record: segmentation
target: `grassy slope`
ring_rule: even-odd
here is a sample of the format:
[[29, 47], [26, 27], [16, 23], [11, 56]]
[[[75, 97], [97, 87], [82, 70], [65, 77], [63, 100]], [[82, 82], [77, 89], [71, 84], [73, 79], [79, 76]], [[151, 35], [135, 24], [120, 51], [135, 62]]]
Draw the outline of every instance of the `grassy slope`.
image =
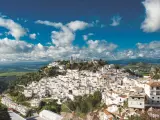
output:
[[28, 72], [0, 72], [0, 77], [5, 76], [20, 76], [27, 73]]

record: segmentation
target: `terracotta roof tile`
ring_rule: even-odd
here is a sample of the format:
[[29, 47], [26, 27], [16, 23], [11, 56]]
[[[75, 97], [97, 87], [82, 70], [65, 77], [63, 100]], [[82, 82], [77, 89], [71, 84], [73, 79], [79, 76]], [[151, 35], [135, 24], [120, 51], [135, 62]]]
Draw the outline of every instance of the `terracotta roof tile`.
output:
[[160, 87], [160, 81], [150, 81], [148, 84], [149, 86], [154, 87]]

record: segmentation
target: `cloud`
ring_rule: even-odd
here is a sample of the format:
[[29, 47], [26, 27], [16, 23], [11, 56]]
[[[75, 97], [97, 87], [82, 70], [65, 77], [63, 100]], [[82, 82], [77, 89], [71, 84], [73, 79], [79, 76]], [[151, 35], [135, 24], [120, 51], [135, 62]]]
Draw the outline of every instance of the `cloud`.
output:
[[34, 33], [32, 34], [31, 34], [28, 36], [32, 39], [36, 39], [36, 34]]
[[17, 21], [23, 21], [25, 23], [29, 21], [26, 19], [21, 18], [17, 18]]
[[83, 38], [85, 41], [88, 40], [88, 37], [94, 35], [93, 33], [88, 33], [87, 35], [83, 35]]
[[133, 59], [138, 58], [140, 57], [154, 59], [152, 58], [156, 59], [154, 58], [160, 58], [159, 55], [160, 57], [160, 41], [153, 41], [149, 43], [138, 43], [136, 44], [137, 48], [138, 49], [133, 49], [121, 51], [119, 51], [116, 53], [115, 54], [116, 58], [119, 59]]
[[66, 25], [70, 28], [70, 29], [74, 31], [81, 30], [86, 29], [84, 28], [91, 26], [89, 24], [83, 21], [81, 21], [75, 20], [77, 21], [72, 21]]
[[26, 33], [25, 29], [19, 24], [14, 22], [13, 20], [9, 19], [7, 19], [0, 17], [0, 27], [3, 27], [9, 30], [9, 34], [10, 34], [17, 40], [21, 37], [25, 35]]
[[143, 3], [144, 6], [146, 10], [146, 17], [144, 21], [141, 26], [141, 30], [142, 28], [144, 32], [154, 32], [160, 30], [160, 11], [159, 13], [160, 9], [160, 0], [145, 0]]
[[92, 33], [87, 34], [90, 36], [95, 35]]
[[158, 58], [160, 55], [160, 42], [158, 41], [153, 41], [149, 43], [137, 43], [137, 49], [130, 49], [121, 51], [117, 51], [117, 45], [113, 43], [110, 43], [105, 40], [90, 40], [86, 41], [87, 46], [83, 46], [82, 48], [71, 45], [72, 46], [55, 46], [51, 45], [49, 46], [45, 46], [40, 43], [34, 45], [21, 40], [17, 41], [18, 40], [13, 40], [6, 38], [2, 39], [0, 39], [0, 61], [32, 61], [49, 60], [68, 59], [73, 55], [79, 56], [80, 58], [91, 59], [99, 59], [99, 58], [107, 60], [112, 60], [117, 59], [115, 60], [124, 59], [132, 59], [140, 57], [147, 58]]
[[111, 19], [112, 21], [112, 23], [110, 25], [115, 27], [116, 26], [120, 25], [120, 22], [122, 18], [119, 16], [115, 16]]
[[88, 27], [90, 27], [90, 24], [83, 21], [77, 21], [79, 20], [73, 21], [72, 21], [68, 23], [65, 25], [64, 25], [61, 23], [57, 23], [48, 21], [44, 21], [39, 20], [35, 22], [35, 23], [39, 24], [43, 24], [49, 26], [56, 27], [54, 28], [58, 28], [61, 30], [57, 31], [52, 31], [51, 34], [52, 43], [56, 46], [59, 47], [71, 46], [73, 41], [75, 40], [75, 32], [78, 30], [82, 30]]
[[83, 38], [85, 41], [88, 40], [88, 36], [87, 35], [83, 35]]
[[62, 47], [67, 46], [71, 46], [72, 43], [75, 38], [75, 34], [68, 28], [69, 27], [63, 26], [60, 31], [56, 32], [58, 31], [52, 31], [51, 40], [52, 38], [52, 43], [56, 45], [57, 46], [64, 46]]
[[51, 42], [47, 42], [46, 45], [52, 45], [52, 43]]
[[116, 49], [117, 47], [118, 46], [112, 43], [109, 43], [105, 40], [90, 40], [88, 41], [87, 42], [88, 46], [90, 50], [97, 51], [99, 53], [110, 51], [112, 51]]
[[[80, 58], [84, 58], [93, 59], [91, 58], [99, 59], [99, 58], [107, 60], [118, 59], [131, 59], [140, 57], [149, 58], [158, 58], [159, 55], [160, 57], [160, 43], [157, 39], [157, 41], [153, 41], [149, 43], [137, 43], [137, 48], [135, 49], [129, 49], [121, 51], [117, 50], [118, 45], [111, 43], [106, 40], [99, 40], [90, 39], [90, 36], [94, 35], [93, 33], [89, 33], [83, 36], [85, 40], [85, 45], [80, 47], [81, 46], [76, 46], [72, 43], [75, 39], [76, 35], [76, 31], [85, 29], [89, 27], [94, 27], [89, 24], [90, 23], [86, 23], [83, 21], [72, 21], [68, 23], [64, 24], [62, 23], [58, 23], [47, 21], [43, 21], [39, 20], [35, 22], [37, 23], [35, 24], [41, 24], [54, 27], [54, 31], [51, 31], [51, 37], [52, 43], [46, 43], [46, 45], [40, 44], [42, 43], [34, 44], [33, 44], [20, 40], [6, 38], [0, 39], [0, 61], [32, 61], [49, 60], [68, 59], [73, 55], [79, 56]], [[38, 33], [36, 34], [34, 33], [29, 35], [31, 38], [35, 38]]]
[[117, 47], [117, 45], [112, 43], [109, 43], [105, 40], [88, 40], [87, 43], [88, 46], [84, 48], [80, 49], [78, 54], [79, 54], [81, 58], [85, 58], [86, 60], [86, 58], [90, 59], [95, 58], [93, 59], [97, 59], [101, 58], [104, 59], [108, 60], [106, 59], [111, 59], [111, 55], [108, 54], [112, 54], [112, 53]]
[[28, 20], [24, 20], [25, 23], [29, 21]]
[[160, 41], [153, 41], [149, 43], [137, 43], [137, 46], [139, 50], [156, 50], [160, 49]]
[[33, 50], [33, 45], [28, 43], [24, 41], [20, 41], [19, 39], [19, 41], [15, 40], [7, 39], [9, 38], [3, 38], [5, 39], [0, 39], [0, 54], [9, 54], [20, 53], [24, 53], [29, 52]]
[[54, 27], [59, 28], [63, 26], [63, 24], [61, 23], [57, 23], [48, 21], [44, 21], [38, 20], [34, 22], [37, 24], [41, 24]]
[[91, 26], [103, 28], [107, 25], [101, 24], [99, 20], [95, 20], [97, 21], [93, 21], [90, 25]]
[[0, 13], [0, 17], [5, 18], [8, 16], [1, 14], [3, 13]]

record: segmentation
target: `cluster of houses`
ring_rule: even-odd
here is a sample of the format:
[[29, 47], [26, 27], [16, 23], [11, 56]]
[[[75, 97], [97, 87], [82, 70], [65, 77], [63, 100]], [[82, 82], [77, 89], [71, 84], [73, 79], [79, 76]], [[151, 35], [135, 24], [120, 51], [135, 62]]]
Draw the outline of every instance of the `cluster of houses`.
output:
[[[123, 69], [116, 69], [115, 70], [114, 65], [105, 65], [105, 66], [94, 73], [94, 72], [86, 70], [78, 71], [80, 70], [73, 70], [67, 69], [65, 75], [59, 75], [55, 77], [49, 77], [41, 79], [39, 82], [33, 82], [26, 87], [23, 93], [26, 97], [36, 97], [41, 98], [50, 97], [54, 99], [64, 100], [65, 98], [69, 98], [73, 100], [75, 95], [76, 96], [80, 95], [82, 96], [86, 94], [92, 94], [97, 90], [101, 91], [102, 95], [102, 100], [106, 105], [110, 105], [114, 104], [121, 105], [123, 106], [124, 102], [128, 100], [128, 105], [129, 107], [142, 108], [142, 109], [146, 107], [147, 106], [153, 106], [159, 104], [160, 100], [160, 81], [155, 81], [151, 80], [148, 78], [140, 78], [133, 76], [129, 75], [129, 73], [127, 73], [123, 72]], [[56, 66], [57, 66], [62, 70], [64, 69], [62, 65], [58, 65], [58, 63], [54, 62], [47, 67]]]
[[[65, 98], [69, 98], [73, 100], [75, 95], [76, 96], [80, 95], [82, 96], [86, 94], [92, 94], [96, 91], [99, 90], [103, 93], [106, 93], [110, 87], [109, 84], [110, 82], [114, 83], [118, 81], [120, 85], [124, 77], [128, 76], [130, 74], [122, 72], [122, 70], [117, 70], [113, 68], [112, 69], [113, 65], [107, 65], [98, 71], [94, 73], [94, 72], [86, 70], [78, 71], [80, 70], [71, 70], [67, 69], [65, 75], [59, 75], [55, 77], [49, 77], [41, 79], [39, 82], [33, 82], [27, 86], [23, 92], [23, 93], [25, 96], [26, 97], [32, 97], [41, 98], [50, 97], [54, 99], [65, 100]], [[48, 66], [51, 67], [51, 65], [58, 65], [55, 63], [53, 63]], [[62, 66], [59, 65], [60, 69], [62, 69]]]
[[[25, 87], [22, 93], [28, 98], [38, 98], [31, 101], [31, 107], [38, 107], [40, 103], [41, 99], [46, 98], [57, 99], [59, 104], [69, 98], [74, 101], [74, 96], [82, 96], [86, 94], [92, 94], [97, 90], [101, 91], [102, 95], [102, 102], [107, 105], [107, 109], [101, 113], [105, 114], [102, 120], [107, 120], [108, 116], [113, 117], [112, 114], [119, 116], [120, 110], [121, 105], [126, 116], [136, 114], [134, 109], [139, 109], [143, 110], [150, 107], [160, 107], [160, 81], [156, 80], [152, 80], [149, 78], [139, 78], [135, 76], [131, 76], [130, 74], [126, 72], [122, 69], [115, 69], [114, 65], [106, 65], [99, 69], [98, 71], [94, 72], [87, 70], [81, 70], [83, 71], [75, 70], [71, 70], [69, 69], [65, 70], [63, 65], [59, 65], [56, 61], [48, 65], [48, 67], [55, 67], [53, 66], [59, 67], [60, 71], [64, 71], [67, 73], [64, 75], [59, 75], [55, 77], [49, 77], [43, 78], [38, 82], [33, 82]], [[25, 115], [28, 109], [26, 108], [11, 102], [11, 100], [4, 97], [2, 99], [2, 103], [17, 110], [22, 114]], [[20, 107], [15, 107], [14, 104], [18, 106]], [[124, 107], [126, 103], [126, 110]]]

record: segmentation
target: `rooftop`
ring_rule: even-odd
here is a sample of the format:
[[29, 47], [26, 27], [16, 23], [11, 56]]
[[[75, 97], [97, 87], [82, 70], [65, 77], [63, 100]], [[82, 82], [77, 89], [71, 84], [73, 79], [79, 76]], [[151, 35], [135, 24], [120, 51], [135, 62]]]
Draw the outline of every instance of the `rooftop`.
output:
[[25, 119], [16, 113], [12, 111], [8, 111], [8, 112], [10, 116], [11, 120], [27, 120]]
[[145, 98], [145, 94], [143, 93], [138, 94], [134, 92], [133, 91], [130, 95], [130, 97], [136, 97]]
[[149, 86], [154, 87], [160, 87], [160, 81], [150, 81], [148, 84]]

